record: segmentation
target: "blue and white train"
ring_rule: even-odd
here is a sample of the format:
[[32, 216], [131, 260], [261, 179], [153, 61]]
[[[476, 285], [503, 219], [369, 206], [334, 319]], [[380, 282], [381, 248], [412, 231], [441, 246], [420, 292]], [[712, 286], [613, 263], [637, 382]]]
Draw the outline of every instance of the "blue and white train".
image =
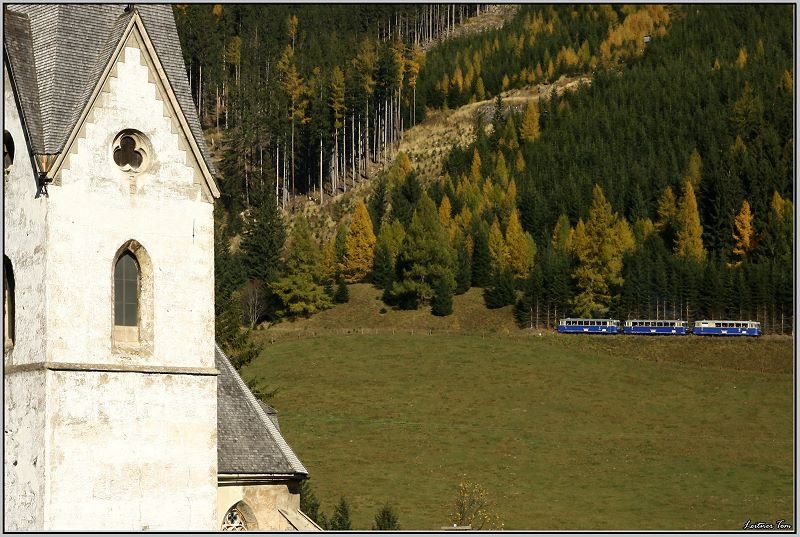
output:
[[747, 336], [756, 337], [761, 335], [760, 323], [755, 321], [715, 320], [700, 320], [695, 322], [692, 330], [687, 321], [681, 320], [636, 319], [624, 321], [621, 329], [619, 320], [610, 319], [566, 318], [560, 320], [557, 327], [558, 333], [601, 334], [657, 335], [685, 335], [692, 334], [700, 336]]
[[687, 335], [687, 322], [682, 320], [636, 320], [628, 320], [624, 322], [623, 333], [627, 334], [650, 335]]
[[693, 333], [696, 335], [711, 336], [748, 336], [755, 337], [761, 335], [760, 322], [750, 321], [722, 320], [700, 320], [695, 322]]
[[557, 329], [561, 333], [582, 333], [605, 334], [615, 334], [619, 332], [619, 321], [611, 319], [589, 319], [568, 318], [560, 320]]

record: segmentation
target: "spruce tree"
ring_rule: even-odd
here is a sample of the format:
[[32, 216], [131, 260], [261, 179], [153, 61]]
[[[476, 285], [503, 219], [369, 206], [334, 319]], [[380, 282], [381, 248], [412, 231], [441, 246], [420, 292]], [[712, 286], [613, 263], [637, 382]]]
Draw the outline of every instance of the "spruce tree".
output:
[[471, 261], [467, 242], [462, 232], [460, 230], [456, 232], [453, 243], [456, 256], [456, 262], [455, 275], [456, 285], [454, 291], [456, 295], [462, 294], [469, 290], [471, 286], [472, 274]]
[[329, 522], [329, 530], [334, 531], [341, 531], [352, 530], [350, 516], [350, 510], [349, 505], [344, 497], [341, 497], [340, 502], [335, 506], [333, 514]]
[[375, 286], [380, 289], [385, 289], [389, 287], [394, 280], [394, 268], [390, 248], [386, 241], [379, 240], [376, 247], [373, 265], [373, 272], [372, 281]]
[[392, 531], [400, 530], [398, 517], [393, 508], [390, 504], [385, 503], [375, 516], [373, 530]]
[[485, 222], [479, 221], [474, 229], [473, 236], [473, 250], [471, 262], [472, 274], [472, 286], [479, 287], [485, 287], [489, 284], [491, 275], [491, 256], [489, 250], [488, 234], [489, 228]]
[[247, 279], [253, 279], [268, 283], [275, 280], [279, 274], [282, 254], [286, 237], [285, 226], [272, 196], [266, 196], [261, 206], [251, 211], [251, 216], [243, 235], [241, 246], [243, 268]]
[[493, 309], [511, 305], [515, 303], [516, 299], [516, 294], [513, 273], [507, 268], [496, 268], [493, 272], [492, 281], [490, 285], [485, 288], [483, 296], [487, 308]]
[[431, 300], [432, 314], [436, 316], [447, 316], [453, 314], [453, 291], [449, 284], [447, 279], [443, 278], [439, 278], [436, 284], [434, 285], [433, 296]]
[[423, 194], [416, 208], [396, 262], [396, 272], [397, 278], [392, 287], [392, 293], [399, 306], [406, 309], [416, 309], [420, 303], [426, 303], [431, 299], [434, 285], [441, 279], [445, 279], [450, 289], [455, 288], [454, 267], [454, 255], [448, 243], [446, 234], [439, 221], [436, 207], [427, 194]]
[[344, 279], [340, 278], [337, 282], [336, 289], [333, 296], [333, 301], [337, 304], [343, 304], [349, 302], [349, 289]]

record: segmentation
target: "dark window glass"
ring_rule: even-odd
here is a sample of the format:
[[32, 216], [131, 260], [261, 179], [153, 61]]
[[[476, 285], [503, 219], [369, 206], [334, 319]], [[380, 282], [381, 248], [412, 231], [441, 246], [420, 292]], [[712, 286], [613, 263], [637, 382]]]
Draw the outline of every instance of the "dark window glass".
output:
[[130, 252], [126, 252], [118, 260], [115, 266], [115, 325], [128, 326], [136, 326], [138, 323], [138, 300], [139, 274], [138, 265], [134, 257]]

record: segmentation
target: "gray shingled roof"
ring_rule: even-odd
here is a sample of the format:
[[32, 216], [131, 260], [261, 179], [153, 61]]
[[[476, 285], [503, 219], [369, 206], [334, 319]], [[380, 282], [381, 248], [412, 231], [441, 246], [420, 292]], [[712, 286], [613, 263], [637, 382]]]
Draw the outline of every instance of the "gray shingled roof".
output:
[[26, 124], [31, 145], [35, 147], [43, 147], [41, 116], [39, 108], [38, 89], [32, 46], [30, 22], [26, 14], [4, 11], [4, 23], [5, 59], [12, 74], [13, 82], [16, 86], [17, 94]]
[[[114, 50], [132, 14], [119, 4], [19, 4], [4, 6], [4, 43], [10, 57], [30, 50], [35, 68], [35, 79], [23, 70], [25, 62], [11, 58], [12, 72], [22, 98], [39, 97], [33, 102], [22, 102], [26, 124], [30, 132], [34, 154], [53, 154], [62, 152], [68, 138]], [[201, 127], [191, 94], [172, 9], [169, 5], [140, 4], [135, 7], [140, 16], [209, 170], [216, 174], [203, 138]], [[28, 18], [30, 31], [26, 33], [21, 22], [24, 14]]]
[[262, 404], [254, 397], [221, 349], [217, 346], [215, 351], [216, 367], [219, 371], [217, 396], [218, 402], [218, 474], [293, 474], [299, 477], [307, 475], [307, 471], [283, 438], [276, 424], [277, 420], [274, 409]]

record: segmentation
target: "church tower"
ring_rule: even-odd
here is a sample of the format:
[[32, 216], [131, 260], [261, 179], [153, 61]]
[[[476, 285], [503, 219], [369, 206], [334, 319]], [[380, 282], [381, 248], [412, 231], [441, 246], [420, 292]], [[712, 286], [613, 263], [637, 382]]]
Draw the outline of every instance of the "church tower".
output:
[[4, 261], [5, 323], [4, 366], [5, 530], [217, 530], [217, 375], [214, 340], [213, 201], [219, 194], [186, 77], [174, 19], [169, 5], [7, 5], [4, 14]]

